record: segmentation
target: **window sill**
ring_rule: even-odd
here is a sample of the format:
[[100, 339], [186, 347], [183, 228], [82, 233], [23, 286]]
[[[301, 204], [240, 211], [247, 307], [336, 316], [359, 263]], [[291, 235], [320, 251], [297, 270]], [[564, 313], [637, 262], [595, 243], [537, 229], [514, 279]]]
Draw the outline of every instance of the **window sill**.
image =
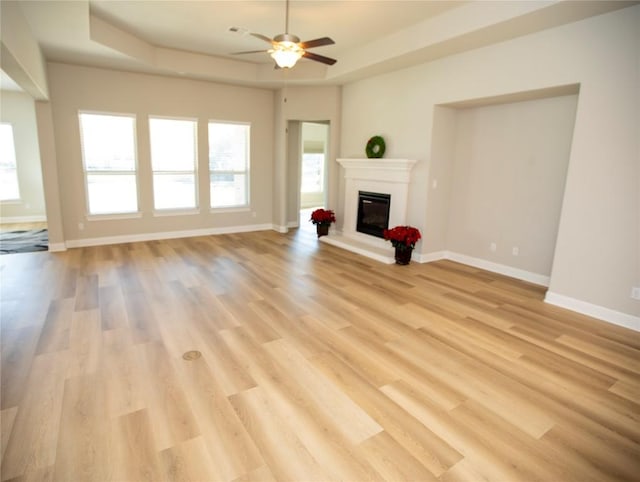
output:
[[105, 221], [114, 220], [133, 219], [137, 219], [142, 218], [142, 212], [136, 212], [134, 213], [130, 213], [108, 214], [93, 214], [86, 217], [87, 221]]
[[177, 208], [179, 209], [173, 209], [153, 210], [153, 216], [156, 217], [179, 216], [195, 215], [200, 214], [200, 210], [196, 208], [194, 209], [183, 209]]
[[222, 207], [210, 208], [210, 213], [214, 214], [223, 213], [244, 212], [248, 212], [251, 210], [250, 206], [232, 206], [228, 207]]

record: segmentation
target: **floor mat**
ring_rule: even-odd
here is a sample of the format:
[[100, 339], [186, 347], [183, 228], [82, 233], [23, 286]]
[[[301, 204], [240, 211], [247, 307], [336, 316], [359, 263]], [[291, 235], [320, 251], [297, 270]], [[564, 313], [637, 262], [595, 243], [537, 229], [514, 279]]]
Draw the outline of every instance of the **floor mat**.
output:
[[15, 231], [0, 233], [0, 254], [24, 253], [38, 251], [48, 251], [48, 229], [39, 229], [41, 230]]

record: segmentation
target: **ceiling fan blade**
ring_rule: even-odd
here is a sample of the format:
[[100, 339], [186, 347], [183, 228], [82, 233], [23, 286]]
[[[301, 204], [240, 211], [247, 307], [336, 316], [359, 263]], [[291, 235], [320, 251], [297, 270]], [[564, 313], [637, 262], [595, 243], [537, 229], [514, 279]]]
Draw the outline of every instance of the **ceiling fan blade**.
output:
[[331, 38], [327, 37], [322, 37], [324, 38], [320, 38], [308, 41], [302, 42], [299, 44], [301, 48], [305, 49], [323, 46], [335, 44], [335, 43]]
[[329, 65], [333, 65], [338, 61], [336, 60], [331, 58], [305, 51], [303, 55], [303, 57]]
[[273, 44], [273, 40], [269, 38], [264, 35], [256, 33], [250, 33], [250, 35], [254, 37], [262, 40], [270, 44]]
[[267, 50], [255, 50], [251, 51], [244, 51], [231, 53], [230, 55], [237, 55], [250, 54], [261, 53], [265, 53], [270, 52]]

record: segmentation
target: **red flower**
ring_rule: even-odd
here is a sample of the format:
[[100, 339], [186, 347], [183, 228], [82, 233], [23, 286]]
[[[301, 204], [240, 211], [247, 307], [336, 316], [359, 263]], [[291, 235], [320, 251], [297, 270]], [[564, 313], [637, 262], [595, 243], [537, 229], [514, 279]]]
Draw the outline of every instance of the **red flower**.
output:
[[418, 229], [410, 226], [397, 226], [391, 229], [384, 230], [383, 235], [385, 240], [389, 240], [394, 247], [401, 247], [414, 248], [417, 241], [421, 239], [421, 234]]
[[321, 208], [312, 212], [310, 220], [313, 224], [326, 224], [328, 225], [336, 221], [334, 211], [330, 210], [326, 210]]

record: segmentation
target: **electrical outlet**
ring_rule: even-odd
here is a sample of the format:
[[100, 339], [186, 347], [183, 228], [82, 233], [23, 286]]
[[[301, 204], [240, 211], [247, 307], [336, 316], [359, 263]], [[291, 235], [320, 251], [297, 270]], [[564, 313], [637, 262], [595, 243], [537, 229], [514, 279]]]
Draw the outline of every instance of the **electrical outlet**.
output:
[[78, 224], [78, 228], [80, 231], [84, 230], [84, 224], [83, 222], [79, 222]]
[[519, 254], [519, 247], [515, 246], [512, 248], [512, 252], [513, 256], [518, 256]]
[[251, 211], [253, 212], [251, 213], [253, 218], [256, 218], [257, 217], [257, 213], [255, 211]]
[[632, 287], [631, 295], [631, 299], [632, 298], [636, 300], [640, 300], [640, 286], [636, 287]]
[[497, 244], [494, 242], [493, 241], [490, 245], [490, 249], [492, 252], [496, 252], [497, 250]]
[[434, 179], [432, 182], [432, 187], [433, 189], [437, 189], [438, 183], [437, 179]]

